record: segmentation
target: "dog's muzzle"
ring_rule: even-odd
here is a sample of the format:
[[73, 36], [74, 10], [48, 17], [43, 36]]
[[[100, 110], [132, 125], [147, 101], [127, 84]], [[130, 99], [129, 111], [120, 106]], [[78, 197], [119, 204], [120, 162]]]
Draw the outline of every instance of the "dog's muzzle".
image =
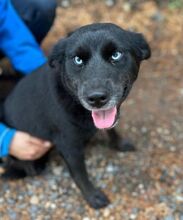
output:
[[110, 97], [107, 91], [103, 90], [97, 90], [99, 91], [95, 91], [88, 93], [85, 97], [86, 101], [88, 104], [89, 105], [94, 108], [100, 108], [107, 104], [109, 100]]
[[85, 91], [85, 95], [81, 100], [82, 103], [85, 108], [91, 111], [91, 115], [94, 123], [95, 125], [98, 129], [105, 129], [110, 128], [115, 124], [117, 112], [116, 102], [113, 102], [110, 94], [107, 90], [103, 89], [98, 90], [92, 91], [93, 92]]

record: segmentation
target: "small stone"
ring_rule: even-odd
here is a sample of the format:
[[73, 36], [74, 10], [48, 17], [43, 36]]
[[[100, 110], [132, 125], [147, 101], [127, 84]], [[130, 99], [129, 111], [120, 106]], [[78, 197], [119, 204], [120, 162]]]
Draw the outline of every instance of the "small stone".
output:
[[180, 95], [182, 95], [183, 97], [183, 88], [181, 88], [180, 91]]
[[25, 198], [21, 195], [19, 195], [18, 198], [18, 200], [23, 200]]
[[183, 196], [177, 195], [176, 198], [177, 201], [179, 202], [183, 202]]
[[110, 7], [114, 6], [115, 2], [115, 0], [106, 0], [105, 2], [108, 7]]
[[167, 129], [164, 129], [163, 132], [165, 135], [169, 135], [170, 133], [171, 132]]
[[49, 206], [53, 209], [56, 209], [56, 204], [53, 203]]
[[137, 215], [135, 214], [131, 214], [130, 217], [131, 220], [133, 220], [137, 218]]
[[[130, 100], [127, 100], [126, 104], [127, 102], [127, 105], [131, 105], [135, 104], [135, 101], [132, 99], [128, 99]], [[127, 126], [128, 126], [128, 125], [127, 124]]]
[[114, 170], [114, 166], [111, 164], [110, 164], [106, 167], [106, 171], [109, 173], [112, 173]]
[[115, 193], [116, 193], [118, 189], [117, 188], [115, 185], [113, 186], [112, 187], [112, 192]]
[[138, 195], [138, 193], [136, 192], [132, 192], [132, 196], [135, 197], [139, 196]]
[[64, 179], [65, 178], [71, 177], [70, 176], [69, 172], [65, 171], [66, 172], [63, 172]]
[[131, 4], [127, 2], [123, 4], [123, 10], [126, 12], [130, 12], [131, 10]]
[[144, 185], [143, 184], [139, 184], [138, 187], [140, 189], [144, 189]]
[[161, 127], [159, 127], [156, 129], [159, 134], [162, 134], [163, 130]]
[[35, 215], [38, 211], [39, 210], [38, 207], [39, 206], [33, 205], [30, 207], [30, 213]]
[[17, 215], [16, 212], [15, 212], [11, 210], [8, 212], [8, 214], [11, 220], [16, 220], [17, 219]]
[[70, 1], [68, 0], [62, 0], [61, 3], [61, 7], [66, 8], [68, 8], [70, 5]]
[[36, 205], [39, 203], [39, 198], [36, 196], [32, 196], [30, 200], [30, 203]]
[[53, 201], [55, 201], [58, 197], [59, 196], [58, 192], [54, 192], [50, 195], [50, 199]]
[[73, 182], [71, 185], [72, 188], [75, 189], [77, 188], [75, 183]]
[[171, 152], [175, 152], [176, 151], [176, 147], [175, 146], [171, 146], [170, 149]]
[[147, 133], [147, 128], [146, 127], [142, 127], [141, 130], [142, 133]]
[[137, 132], [137, 128], [136, 127], [132, 127], [131, 130], [134, 134], [135, 133]]
[[10, 198], [8, 198], [7, 201], [8, 204], [11, 205], [15, 204], [15, 200]]
[[170, 215], [168, 216], [167, 216], [163, 219], [166, 220], [175, 220], [174, 216]]
[[109, 209], [105, 209], [103, 215], [104, 217], [108, 217], [110, 214], [110, 210]]
[[85, 217], [81, 220], [90, 220], [90, 218], [89, 217]]
[[118, 152], [118, 156], [121, 158], [123, 158], [125, 155], [125, 153], [123, 152]]
[[151, 19], [158, 22], [162, 22], [164, 20], [164, 16], [158, 11], [154, 13], [151, 17]]
[[56, 186], [55, 184], [51, 186], [51, 189], [55, 191], [57, 190], [57, 184]]
[[61, 175], [62, 169], [60, 166], [56, 166], [58, 167], [54, 167], [52, 171], [54, 175], [59, 176]]
[[47, 203], [46, 201], [45, 207], [46, 209], [50, 207], [51, 205], [52, 204], [48, 201]]

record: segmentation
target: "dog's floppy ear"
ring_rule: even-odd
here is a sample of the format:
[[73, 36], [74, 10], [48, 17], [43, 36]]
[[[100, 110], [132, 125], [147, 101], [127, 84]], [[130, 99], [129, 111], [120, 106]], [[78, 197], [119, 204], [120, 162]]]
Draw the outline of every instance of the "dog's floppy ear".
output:
[[61, 39], [53, 48], [51, 52], [51, 53], [48, 58], [48, 62], [50, 66], [50, 67], [55, 68], [64, 61], [65, 56], [66, 42], [68, 40], [64, 39]]
[[147, 42], [142, 34], [139, 33], [129, 32], [129, 37], [128, 39], [130, 40], [131, 48], [134, 52], [137, 58], [140, 59], [141, 62], [142, 60], [150, 58], [151, 54], [151, 50], [148, 43]]

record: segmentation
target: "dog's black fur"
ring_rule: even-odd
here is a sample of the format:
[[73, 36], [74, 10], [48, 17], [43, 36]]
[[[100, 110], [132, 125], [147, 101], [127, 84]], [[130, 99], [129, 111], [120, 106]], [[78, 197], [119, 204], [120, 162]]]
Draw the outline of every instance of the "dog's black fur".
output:
[[[91, 110], [106, 109], [116, 106], [118, 111], [121, 104], [127, 96], [133, 84], [137, 77], [141, 61], [150, 57], [150, 49], [147, 43], [141, 34], [126, 31], [113, 24], [103, 23], [105, 24], [94, 24], [82, 27], [74, 32], [66, 38], [59, 41], [53, 50], [49, 58], [49, 63], [43, 66], [35, 72], [24, 78], [18, 83], [13, 91], [8, 97], [5, 102], [3, 112], [3, 119], [6, 124], [19, 130], [25, 131], [35, 136], [52, 141], [60, 154], [64, 159], [74, 180], [80, 189], [84, 197], [90, 205], [95, 208], [100, 208], [106, 206], [109, 202], [108, 198], [98, 189], [96, 189], [90, 181], [85, 167], [84, 158], [84, 150], [87, 143], [97, 130], [93, 122], [91, 114]], [[5, 176], [18, 178], [39, 173], [44, 167], [47, 155], [39, 160], [29, 162], [27, 161], [20, 161], [9, 156], [8, 165]], [[119, 149], [124, 150], [124, 144], [119, 146], [120, 139], [112, 129], [109, 134], [115, 147], [122, 147]], [[119, 59], [115, 61], [116, 55]], [[116, 116], [115, 122], [118, 117]]]

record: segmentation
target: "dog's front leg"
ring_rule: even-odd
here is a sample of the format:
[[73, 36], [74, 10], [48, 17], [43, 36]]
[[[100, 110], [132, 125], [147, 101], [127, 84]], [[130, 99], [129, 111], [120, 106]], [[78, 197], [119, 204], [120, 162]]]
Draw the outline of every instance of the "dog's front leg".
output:
[[111, 147], [112, 148], [119, 151], [123, 152], [134, 151], [136, 150], [134, 145], [127, 139], [123, 139], [116, 131], [114, 128], [113, 129], [107, 130], [107, 133], [109, 137], [109, 143]]
[[105, 194], [101, 191], [93, 186], [93, 185], [89, 179], [88, 176], [84, 160], [84, 152], [83, 148], [77, 148], [76, 146], [72, 146], [70, 149], [67, 144], [66, 149], [65, 147], [59, 148], [59, 150], [64, 159], [75, 182], [81, 191], [84, 197], [90, 206], [96, 209], [98, 209], [107, 206], [109, 203], [109, 201]]

